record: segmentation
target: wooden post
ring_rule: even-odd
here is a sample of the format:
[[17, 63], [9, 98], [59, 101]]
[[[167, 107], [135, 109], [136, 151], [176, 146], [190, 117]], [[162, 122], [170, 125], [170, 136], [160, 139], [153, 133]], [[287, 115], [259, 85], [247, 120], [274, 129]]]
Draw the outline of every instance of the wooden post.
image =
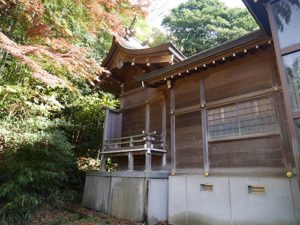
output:
[[130, 152], [128, 154], [128, 171], [133, 171], [134, 169], [134, 159], [133, 154], [134, 153]]
[[109, 115], [109, 111], [107, 108], [105, 111], [105, 116], [104, 127], [103, 132], [102, 147], [102, 153], [105, 149], [105, 141], [107, 138], [109, 124], [108, 124], [110, 113]]
[[163, 153], [162, 160], [162, 168], [166, 167], [167, 162], [166, 161], [166, 157], [167, 157], [166, 153]]
[[[166, 150], [166, 100], [165, 95], [162, 102], [162, 146], [163, 150]], [[162, 159], [162, 167], [165, 167], [167, 163], [167, 158], [166, 160], [167, 156], [166, 153], [164, 153]]]
[[122, 109], [123, 109], [124, 103], [124, 96], [123, 98], [124, 92], [124, 84], [123, 82], [120, 86], [121, 90], [121, 96], [120, 101], [121, 99], [121, 106], [120, 104], [121, 108]]
[[174, 86], [172, 86], [170, 96], [171, 115], [171, 161], [172, 171], [175, 172], [176, 168], [176, 150], [175, 133], [175, 91]]
[[208, 142], [208, 132], [207, 113], [206, 107], [205, 88], [205, 84], [203, 79], [201, 79], [200, 82], [200, 102], [202, 110], [201, 109], [202, 128], [202, 134], [203, 152], [203, 156], [204, 170], [205, 172], [209, 172], [209, 161]]
[[[128, 154], [128, 171], [133, 171], [134, 169], [134, 159], [133, 154], [134, 153], [130, 152]], [[130, 147], [133, 147], [134, 146], [133, 141], [134, 140], [133, 137], [130, 137]]]
[[150, 153], [146, 152], [145, 153], [145, 170], [146, 172], [150, 172], [152, 168], [151, 167], [151, 160], [152, 156], [150, 151]]
[[146, 102], [145, 115], [145, 129], [146, 133], [149, 133], [150, 131], [150, 109], [149, 100], [150, 94], [150, 90], [151, 89], [147, 88], [147, 98]]
[[101, 156], [101, 170], [102, 172], [106, 171], [106, 157], [104, 157], [103, 153]]

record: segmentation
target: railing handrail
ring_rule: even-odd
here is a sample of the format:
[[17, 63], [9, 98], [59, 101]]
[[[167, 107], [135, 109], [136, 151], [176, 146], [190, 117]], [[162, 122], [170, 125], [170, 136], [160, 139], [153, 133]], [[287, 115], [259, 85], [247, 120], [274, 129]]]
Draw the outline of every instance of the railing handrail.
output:
[[129, 136], [116, 138], [111, 139], [107, 139], [103, 140], [106, 142], [117, 141], [127, 139], [131, 139], [131, 138], [135, 139], [136, 138], [149, 136], [153, 137], [162, 138], [163, 136], [164, 135], [160, 135], [156, 134], [155, 130], [154, 132], [144, 132], [141, 134]]
[[145, 140], [144, 139], [140, 139], [138, 140], [127, 141], [121, 142], [108, 143], [104, 143], [104, 145], [107, 145], [105, 146], [110, 145], [118, 145], [125, 144], [136, 143], [145, 142]]
[[[114, 149], [130, 149], [136, 147], [136, 144], [141, 145], [139, 144], [143, 144], [144, 148], [154, 148], [154, 145], [161, 144], [162, 149], [164, 149], [164, 139], [163, 141], [164, 136], [163, 134], [159, 135], [155, 131], [151, 132], [147, 132], [143, 131], [142, 134], [128, 136], [110, 139], [105, 139], [103, 145], [103, 151], [110, 151]], [[126, 147], [123, 146], [126, 145], [130, 145]]]

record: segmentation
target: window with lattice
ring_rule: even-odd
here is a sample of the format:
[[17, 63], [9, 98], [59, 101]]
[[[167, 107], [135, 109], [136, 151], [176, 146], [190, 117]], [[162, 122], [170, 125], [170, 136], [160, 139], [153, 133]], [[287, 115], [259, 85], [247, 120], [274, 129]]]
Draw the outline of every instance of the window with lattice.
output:
[[224, 137], [231, 136], [239, 136], [260, 133], [269, 132], [278, 130], [278, 126], [275, 113], [274, 106], [273, 97], [265, 97], [261, 98], [237, 103], [216, 108], [210, 109], [208, 111], [208, 126], [209, 134], [210, 138]]

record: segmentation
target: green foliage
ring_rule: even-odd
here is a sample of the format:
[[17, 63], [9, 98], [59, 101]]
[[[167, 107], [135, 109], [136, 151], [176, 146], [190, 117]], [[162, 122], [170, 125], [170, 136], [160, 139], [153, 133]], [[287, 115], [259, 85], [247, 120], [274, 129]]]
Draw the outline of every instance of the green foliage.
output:
[[185, 55], [190, 56], [204, 50], [220, 44], [228, 40], [230, 40], [259, 28], [258, 27], [251, 15], [246, 9], [236, 8], [230, 9], [218, 0], [190, 0], [187, 2], [179, 5], [179, 7], [172, 10], [171, 14], [164, 18], [162, 24], [169, 30], [171, 39], [182, 50]]
[[[94, 89], [92, 85], [103, 69], [100, 64], [109, 50], [112, 40], [112, 34], [122, 34], [123, 30], [122, 19], [128, 24], [139, 9], [126, 0], [119, 4], [112, 0], [99, 1], [47, 0], [8, 0], [0, 2], [0, 45], [0, 178], [0, 224], [26, 224], [32, 219], [34, 210], [42, 204], [47, 203], [54, 207], [59, 207], [79, 197], [77, 193], [82, 191], [83, 183], [83, 172], [79, 169], [84, 162], [90, 166], [84, 169], [98, 169], [101, 164], [98, 158], [98, 152], [101, 147], [104, 116], [103, 106], [111, 108], [119, 108], [119, 100], [113, 96]], [[112, 161], [108, 161], [106, 170], [113, 170], [117, 165]], [[63, 81], [56, 86], [49, 84], [56, 79]]]
[[153, 40], [153, 42], [148, 45], [151, 47], [152, 47], [167, 43], [171, 42], [170, 41], [168, 35], [167, 35], [163, 33], [157, 28], [150, 26], [146, 21], [142, 19], [138, 19], [135, 28], [136, 31], [141, 31], [136, 34], [136, 35], [139, 40], [143, 42], [150, 38], [154, 39]]
[[42, 202], [48, 202], [55, 203], [59, 206], [62, 206], [64, 202], [72, 200], [76, 197], [75, 187], [80, 188], [82, 185], [82, 174], [80, 174], [76, 165], [76, 159], [70, 145], [64, 137], [62, 131], [56, 130], [43, 137], [37, 142], [20, 145], [18, 149], [14, 152], [6, 150], [2, 156], [3, 160], [0, 166], [2, 185], [0, 191], [0, 197], [6, 202], [0, 213], [1, 218], [9, 224], [23, 224], [25, 220], [31, 220], [34, 209]]
[[0, 210], [0, 220], [4, 221], [9, 224], [24, 224], [24, 221], [31, 220], [36, 207], [47, 202], [52, 205], [61, 206], [67, 202], [78, 198], [78, 192], [82, 191], [84, 178], [83, 172], [78, 170], [78, 160], [83, 157], [94, 160], [101, 145], [104, 114], [103, 106], [114, 108], [118, 107], [120, 101], [113, 96], [93, 89], [82, 80], [75, 83], [77, 91], [73, 91], [67, 88], [59, 87], [50, 87], [30, 77], [31, 70], [25, 66], [17, 63], [14, 59], [7, 60], [8, 66], [4, 67], [0, 84], [0, 186], [0, 205], [4, 205]]

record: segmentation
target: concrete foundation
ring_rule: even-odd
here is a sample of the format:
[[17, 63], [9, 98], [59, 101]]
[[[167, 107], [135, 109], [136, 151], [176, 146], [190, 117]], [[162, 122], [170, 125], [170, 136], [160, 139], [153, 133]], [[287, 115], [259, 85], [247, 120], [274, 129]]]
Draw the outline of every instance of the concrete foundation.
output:
[[169, 173], [157, 172], [128, 172], [122, 171], [113, 173], [103, 172], [90, 172], [86, 174], [86, 178], [84, 191], [83, 202], [84, 207], [97, 210], [121, 218], [139, 222], [147, 222], [149, 225], [168, 220], [168, 179]]
[[[300, 225], [300, 194], [296, 178], [255, 177], [219, 176], [206, 177], [199, 175], [177, 175], [169, 178], [169, 223], [175, 225], [270, 225]], [[251, 192], [251, 187], [258, 187], [264, 187], [264, 193], [259, 193]]]

